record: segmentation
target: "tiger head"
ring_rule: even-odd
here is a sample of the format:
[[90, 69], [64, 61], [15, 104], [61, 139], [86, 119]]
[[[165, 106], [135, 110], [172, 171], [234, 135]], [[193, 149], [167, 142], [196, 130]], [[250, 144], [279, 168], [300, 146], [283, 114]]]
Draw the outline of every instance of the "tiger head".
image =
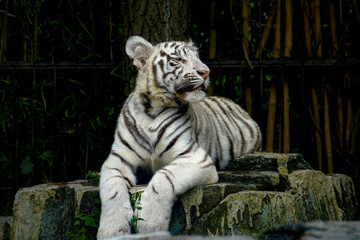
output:
[[158, 45], [154, 46], [143, 38], [138, 36], [134, 36], [129, 38], [126, 44], [126, 52], [129, 57], [133, 59], [133, 63], [139, 70], [137, 81], [137, 88], [152, 98], [159, 98], [165, 101], [173, 101], [179, 99], [184, 102], [193, 102], [203, 100], [206, 96], [206, 91], [210, 83], [209, 76], [210, 70], [199, 58], [197, 49], [192, 42], [177, 42], [175, 41], [159, 43]]

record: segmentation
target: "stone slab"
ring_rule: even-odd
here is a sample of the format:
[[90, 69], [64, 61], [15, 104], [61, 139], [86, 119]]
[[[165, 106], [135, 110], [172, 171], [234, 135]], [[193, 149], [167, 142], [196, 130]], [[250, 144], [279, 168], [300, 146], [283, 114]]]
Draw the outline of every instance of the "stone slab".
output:
[[13, 223], [13, 217], [11, 216], [3, 216], [5, 217], [0, 217], [0, 240], [9, 240], [11, 239], [11, 235]]

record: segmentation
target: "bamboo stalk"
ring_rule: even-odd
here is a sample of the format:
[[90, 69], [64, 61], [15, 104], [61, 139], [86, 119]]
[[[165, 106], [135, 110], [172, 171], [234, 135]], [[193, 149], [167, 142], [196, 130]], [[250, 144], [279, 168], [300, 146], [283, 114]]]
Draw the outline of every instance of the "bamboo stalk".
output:
[[215, 0], [212, 0], [211, 3], [211, 15], [210, 32], [210, 44], [209, 55], [209, 59], [215, 59], [216, 57], [216, 45], [217, 33], [214, 27], [215, 12], [215, 8], [216, 4], [215, 5]]
[[113, 61], [113, 49], [112, 32], [112, 0], [109, 0], [109, 45], [110, 57], [110, 61]]
[[[353, 119], [353, 115], [352, 102], [350, 96], [347, 101], [347, 109], [346, 126], [345, 135], [346, 151], [349, 152], [350, 150], [351, 142], [351, 138]], [[346, 73], [347, 84], [347, 88], [350, 89], [350, 77], [349, 73]]]
[[[269, 100], [268, 119], [267, 126], [266, 147], [266, 151], [271, 152], [273, 152], [274, 138], [275, 124], [276, 102], [276, 88], [275, 81], [276, 77], [274, 74], [272, 77], [272, 83], [270, 91]], [[281, 25], [280, 21], [281, 17], [281, 2], [282, 1], [278, 0], [276, 2], [276, 8], [277, 6], [276, 13], [277, 11], [276, 17], [275, 38], [275, 40], [273, 50], [273, 58], [279, 58], [281, 49], [280, 50], [281, 44], [280, 46], [281, 30]]]
[[[273, 144], [274, 140], [275, 121], [276, 105], [276, 92], [275, 79], [272, 79], [272, 84], [270, 90], [269, 102], [268, 113], [267, 125], [266, 144], [266, 152], [273, 152], [274, 150]], [[272, 77], [275, 78], [275, 76]]]
[[[317, 155], [318, 166], [319, 170], [323, 170], [322, 142], [320, 128], [321, 130], [320, 124], [319, 105], [315, 87], [311, 85], [311, 94], [313, 109], [314, 120], [316, 125], [315, 132], [316, 149]], [[307, 56], [312, 56], [311, 40], [310, 33], [310, 25], [307, 27], [305, 23], [304, 25], [305, 31], [305, 38], [309, 38], [306, 41]], [[304, 18], [308, 19], [309, 21], [308, 17], [306, 7], [304, 9]]]
[[347, 153], [348, 152], [350, 151], [351, 141], [351, 132], [352, 128], [353, 116], [352, 103], [351, 98], [349, 98], [347, 104], [347, 117], [346, 128], [346, 132], [345, 137]]
[[327, 158], [328, 172], [329, 173], [334, 173], [334, 172], [332, 149], [331, 137], [330, 126], [329, 107], [327, 90], [325, 86], [324, 91], [324, 124], [325, 142], [325, 146]]
[[271, 29], [273, 22], [273, 21], [275, 17], [277, 6], [275, 3], [272, 7], [271, 12], [268, 19], [263, 32], [262, 35], [261, 41], [255, 55], [255, 58], [259, 58], [260, 54], [260, 48], [263, 49], [264, 49], [265, 46]]
[[28, 45], [26, 40], [24, 40], [24, 47], [23, 45], [24, 49], [23, 60], [25, 63], [27, 60], [27, 51]]
[[316, 50], [316, 54], [318, 57], [322, 57], [322, 49], [321, 30], [321, 24], [320, 5], [320, 0], [314, 0], [313, 4], [314, 14], [314, 31], [316, 47], [315, 52]]
[[277, 6], [277, 8], [276, 13], [277, 11], [276, 18], [275, 35], [274, 48], [273, 46], [272, 57], [275, 58], [280, 58], [281, 52], [281, 14], [281, 1], [279, 0], [277, 0], [276, 4]]
[[243, 45], [244, 57], [249, 55], [249, 13], [248, 4], [247, 0], [242, 0], [242, 39]]
[[[215, 9], [216, 5], [215, 0], [212, 0], [211, 3], [211, 8], [210, 18], [211, 20], [210, 25], [210, 29], [209, 48], [209, 59], [215, 59], [216, 57], [216, 45], [217, 33], [215, 27], [214, 29], [215, 15]], [[207, 93], [209, 96], [213, 95], [213, 91], [214, 85], [212, 84], [208, 87]]]
[[319, 170], [323, 170], [322, 151], [322, 144], [320, 128], [320, 120], [319, 109], [319, 105], [317, 97], [316, 90], [313, 86], [311, 89], [312, 104], [313, 106], [314, 117], [316, 125], [315, 132], [316, 145], [317, 153], [318, 166]]
[[[284, 110], [283, 108], [284, 117], [283, 121], [284, 127], [283, 132], [284, 130], [283, 141], [283, 152], [285, 153], [289, 153], [290, 151], [290, 108], [289, 87], [287, 79], [285, 77], [284, 82], [283, 90]], [[284, 53], [284, 57], [290, 57], [290, 53], [292, 49], [292, 32], [293, 18], [292, 14], [293, 14], [292, 0], [285, 0], [285, 18], [286, 22], [285, 29], [285, 36]]]
[[286, 22], [285, 27], [284, 49], [284, 57], [290, 57], [290, 53], [292, 49], [293, 40], [292, 39], [293, 33], [292, 35], [293, 17], [293, 13], [292, 0], [285, 0], [285, 18]]
[[40, 7], [40, 0], [36, 0], [35, 6], [34, 19], [34, 28], [33, 45], [33, 57], [35, 61], [38, 60], [38, 26], [38, 18]]
[[246, 86], [245, 93], [245, 98], [246, 110], [251, 117], [252, 115], [252, 96], [251, 87], [251, 83], [255, 77], [255, 75], [251, 75], [249, 80]]
[[89, 141], [87, 138], [86, 142], [86, 146], [85, 161], [85, 167], [84, 165], [85, 171], [85, 175], [86, 175], [88, 171], [88, 167], [89, 153]]
[[338, 85], [337, 94], [337, 98], [338, 122], [338, 134], [340, 146], [344, 147], [343, 144], [343, 123], [344, 125], [343, 116], [343, 104], [341, 94], [341, 87], [339, 83]]
[[6, 57], [7, 43], [8, 33], [7, 35], [8, 29], [8, 0], [6, 0], [5, 5], [3, 22], [2, 31], [1, 43], [0, 54], [0, 63], [3, 62], [4, 62], [8, 59]]
[[308, 57], [312, 56], [311, 37], [311, 33], [310, 22], [308, 14], [309, 14], [307, 1], [304, 1], [303, 10], [304, 29], [305, 41], [306, 52], [306, 56], [308, 56]]
[[335, 13], [334, 4], [333, 0], [327, 0], [329, 1], [329, 5], [330, 21], [331, 35], [332, 41], [332, 45], [333, 49], [332, 50], [332, 54], [333, 56], [337, 54], [338, 46], [337, 36], [336, 29], [336, 22]]
[[[242, 0], [242, 37], [243, 53], [245, 60], [246, 58], [248, 63], [252, 68], [252, 66], [249, 60], [249, 16], [248, 1], [246, 0]], [[254, 79], [254, 74], [248, 80], [246, 85], [245, 94], [246, 109], [250, 116], [252, 115], [252, 103], [251, 84], [253, 77]]]
[[284, 105], [283, 109], [284, 113], [284, 126], [283, 148], [283, 152], [285, 153], [289, 153], [290, 151], [290, 112], [289, 93], [289, 88], [287, 79], [285, 79], [284, 82], [284, 88], [283, 92], [284, 96]]

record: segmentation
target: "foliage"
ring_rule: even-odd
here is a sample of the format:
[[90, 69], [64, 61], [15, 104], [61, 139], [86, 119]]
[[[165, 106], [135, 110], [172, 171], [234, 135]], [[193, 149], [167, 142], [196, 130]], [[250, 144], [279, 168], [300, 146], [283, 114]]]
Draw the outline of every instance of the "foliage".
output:
[[100, 173], [98, 172], [92, 171], [88, 171], [88, 172], [85, 177], [90, 183], [99, 183], [100, 177]]
[[[77, 215], [75, 215], [75, 220], [73, 226], [74, 230], [72, 231], [67, 232], [66, 235], [67, 239], [72, 240], [87, 240], [96, 239], [97, 230], [99, 226], [100, 212], [100, 207], [96, 207], [89, 215], [85, 215], [81, 213]], [[99, 205], [101, 200], [97, 200], [95, 204]]]
[[138, 221], [146, 221], [143, 219], [138, 217], [138, 214], [141, 209], [142, 211], [141, 202], [141, 194], [140, 192], [136, 198], [135, 195], [132, 195], [130, 199], [132, 207], [133, 207], [134, 215], [134, 216], [131, 220], [130, 224], [134, 227], [135, 233], [138, 233], [137, 224]]

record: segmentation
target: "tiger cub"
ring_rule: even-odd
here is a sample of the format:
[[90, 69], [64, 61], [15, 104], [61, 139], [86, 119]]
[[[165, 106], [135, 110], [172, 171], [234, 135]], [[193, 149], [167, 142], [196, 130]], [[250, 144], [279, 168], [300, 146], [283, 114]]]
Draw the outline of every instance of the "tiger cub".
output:
[[168, 230], [172, 206], [179, 195], [196, 186], [215, 183], [219, 180], [216, 169], [224, 169], [230, 160], [261, 149], [261, 133], [258, 126], [243, 109], [230, 100], [219, 97], [206, 97], [206, 91], [210, 84], [209, 77], [210, 70], [199, 58], [197, 48], [190, 42], [164, 42], [154, 46], [140, 36], [133, 36], [126, 42], [126, 52], [138, 69], [137, 83], [134, 92], [129, 96], [120, 113], [111, 151], [101, 170], [100, 191], [102, 206], [100, 224], [97, 237], [101, 239], [131, 233], [129, 224], [134, 215], [129, 199], [129, 188], [136, 185], [136, 169], [140, 167], [150, 169], [154, 174], [141, 198], [142, 209], [137, 217], [145, 220], [137, 222], [137, 228], [140, 233], [162, 230]]

